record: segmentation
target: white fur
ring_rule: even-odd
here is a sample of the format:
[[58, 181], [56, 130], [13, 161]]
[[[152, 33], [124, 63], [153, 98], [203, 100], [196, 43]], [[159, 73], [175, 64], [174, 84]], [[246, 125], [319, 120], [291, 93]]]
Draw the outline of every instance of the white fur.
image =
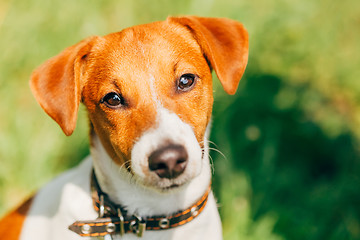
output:
[[[81, 237], [66, 228], [76, 220], [91, 220], [96, 218], [97, 214], [93, 208], [90, 193], [90, 174], [93, 165], [101, 187], [111, 196], [112, 200], [125, 206], [130, 214], [136, 213], [141, 216], [146, 216], [168, 214], [187, 208], [197, 201], [205, 192], [210, 183], [211, 175], [207, 143], [205, 146], [203, 158], [201, 158], [201, 149], [190, 126], [182, 122], [176, 114], [171, 113], [167, 110], [160, 107], [158, 111], [158, 120], [157, 127], [146, 132], [135, 145], [132, 152], [132, 166], [135, 176], [131, 175], [127, 170], [116, 165], [109, 157], [97, 136], [93, 136], [91, 153], [93, 160], [89, 157], [77, 167], [65, 173], [45, 186], [38, 194], [34, 200], [23, 228], [21, 240], [79, 240], [91, 239], [86, 237]], [[188, 152], [189, 158], [187, 169], [175, 182], [183, 185], [176, 190], [162, 191], [158, 188], [169, 184], [169, 180], [163, 181], [152, 173], [145, 172], [137, 166], [143, 165], [147, 168], [147, 156], [155, 149], [168, 141], [184, 145]], [[143, 238], [147, 240], [170, 239], [222, 239], [221, 224], [214, 197], [211, 193], [204, 211], [192, 221], [182, 226], [167, 230], [159, 231], [145, 231]], [[114, 239], [139, 239], [134, 234], [127, 234], [122, 237], [114, 236]], [[208, 136], [208, 127], [206, 137]]]
[[[198, 200], [204, 193], [207, 189], [210, 183], [211, 175], [210, 166], [208, 158], [208, 146], [205, 147], [203, 160], [201, 157], [201, 149], [196, 139], [190, 126], [181, 121], [176, 114], [170, 113], [167, 109], [160, 108], [158, 111], [158, 120], [157, 127], [151, 129], [144, 133], [134, 146], [132, 152], [131, 166], [135, 175], [130, 174], [126, 169], [118, 167], [106, 153], [98, 137], [94, 136], [92, 140], [93, 147], [91, 152], [94, 159], [94, 166], [98, 180], [104, 191], [111, 194], [112, 200], [126, 206], [130, 214], [136, 213], [143, 216], [169, 214], [188, 207]], [[164, 179], [159, 178], [156, 174], [149, 171], [143, 171], [148, 168], [148, 164], [147, 159], [151, 152], [169, 141], [172, 143], [183, 144], [189, 155], [189, 162], [184, 173], [174, 180]], [[166, 187], [174, 184], [184, 184], [178, 189], [165, 191], [161, 191], [161, 187]]]
[[92, 161], [90, 156], [79, 165], [79, 166], [68, 171], [52, 181], [40, 190], [34, 199], [24, 224], [20, 238], [22, 240], [63, 240], [82, 239], [67, 229], [70, 224], [75, 220], [84, 219], [93, 219], [97, 217], [97, 213], [93, 210], [92, 201], [90, 194], [90, 175], [92, 167]]
[[[164, 188], [169, 187], [174, 184], [181, 185], [198, 175], [199, 175], [202, 168], [203, 161], [202, 160], [202, 151], [200, 145], [198, 143], [190, 125], [186, 124], [175, 114], [170, 112], [166, 109], [160, 107], [158, 110], [157, 128], [150, 130], [144, 134], [135, 145], [132, 151], [131, 165], [132, 169], [143, 185]], [[149, 170], [148, 158], [153, 151], [170, 143], [184, 146], [188, 154], [188, 163], [183, 174], [175, 179], [159, 178], [157, 174]], [[207, 176], [205, 183], [209, 181], [210, 176]]]

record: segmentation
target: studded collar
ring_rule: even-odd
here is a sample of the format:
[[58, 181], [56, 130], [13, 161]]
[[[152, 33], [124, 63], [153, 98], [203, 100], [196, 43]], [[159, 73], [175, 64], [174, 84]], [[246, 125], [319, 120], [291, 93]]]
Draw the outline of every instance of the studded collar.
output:
[[195, 204], [188, 208], [177, 212], [168, 216], [163, 215], [155, 216], [148, 216], [128, 215], [124, 207], [114, 203], [110, 200], [108, 195], [102, 191], [99, 185], [93, 170], [91, 180], [91, 189], [94, 209], [99, 213], [99, 217], [94, 220], [77, 221], [68, 227], [70, 230], [82, 236], [89, 236], [93, 237], [104, 236], [111, 238], [111, 236], [116, 234], [123, 235], [127, 233], [133, 233], [140, 237], [141, 237], [146, 230], [164, 230], [174, 228], [185, 224], [191, 221], [199, 215], [203, 210], [207, 202], [208, 196], [210, 192], [210, 186], [205, 193]]

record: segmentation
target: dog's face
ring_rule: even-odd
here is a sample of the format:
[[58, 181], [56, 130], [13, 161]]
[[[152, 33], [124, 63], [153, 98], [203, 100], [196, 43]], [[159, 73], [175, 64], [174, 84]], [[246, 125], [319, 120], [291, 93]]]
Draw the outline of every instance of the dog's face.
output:
[[[144, 185], [162, 189], [167, 189], [182, 185], [191, 180], [201, 172], [206, 130], [210, 120], [213, 100], [212, 89], [211, 69], [214, 68], [226, 91], [232, 95], [235, 91], [247, 62], [247, 35], [241, 24], [229, 20], [188, 17], [186, 18], [171, 18], [166, 21], [133, 27], [104, 37], [93, 37], [69, 48], [58, 56], [48, 61], [35, 72], [32, 79], [32, 88], [36, 97], [47, 113], [57, 121], [67, 135], [71, 134], [75, 126], [77, 109], [81, 98], [88, 111], [92, 134], [99, 138], [107, 153], [118, 167], [123, 167]], [[55, 101], [54, 96], [63, 98]]]
[[[180, 185], [199, 173], [201, 166], [201, 155], [204, 142], [204, 135], [211, 116], [212, 100], [212, 90], [211, 71], [196, 40], [192, 37], [190, 32], [184, 32], [182, 27], [175, 27], [169, 28], [168, 24], [158, 23], [129, 29], [122, 32], [110, 35], [98, 40], [95, 51], [86, 56], [88, 69], [84, 69], [83, 101], [88, 110], [90, 119], [94, 129], [108, 153], [119, 166], [123, 166], [140, 179], [147, 185], [155, 185], [161, 187], [169, 187], [174, 184]], [[151, 169], [150, 157], [157, 149], [168, 148], [162, 155], [180, 155], [176, 161], [185, 166], [178, 166], [180, 172], [184, 170], [181, 174], [173, 170], [177, 167], [166, 166], [170, 160], [164, 159]], [[167, 173], [157, 174], [162, 170]], [[177, 179], [173, 177], [179, 175]]]

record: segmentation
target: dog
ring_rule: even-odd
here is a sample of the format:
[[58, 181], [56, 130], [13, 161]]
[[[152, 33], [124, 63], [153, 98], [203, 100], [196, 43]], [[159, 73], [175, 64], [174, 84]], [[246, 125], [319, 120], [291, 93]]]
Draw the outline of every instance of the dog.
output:
[[167, 20], [133, 27], [101, 37], [90, 37], [70, 47], [44, 63], [33, 72], [30, 83], [35, 98], [47, 114], [56, 121], [66, 135], [70, 136], [76, 127], [77, 113], [81, 101], [86, 107], [90, 124], [90, 156], [77, 166], [56, 178], [20, 207], [5, 217], [0, 224], [0, 236], [9, 239], [36, 240], [125, 239], [207, 239], [222, 239], [221, 223], [215, 199], [211, 190], [211, 168], [209, 157], [208, 137], [210, 129], [213, 100], [212, 69], [216, 73], [225, 91], [231, 95], [235, 93], [246, 66], [248, 58], [248, 33], [240, 22], [224, 18], [210, 18], [191, 16], [166, 18]]

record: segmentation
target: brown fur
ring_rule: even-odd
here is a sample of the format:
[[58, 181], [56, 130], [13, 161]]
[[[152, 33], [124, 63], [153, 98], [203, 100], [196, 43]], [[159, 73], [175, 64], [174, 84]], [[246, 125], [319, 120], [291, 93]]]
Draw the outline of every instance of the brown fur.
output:
[[[196, 137], [201, 146], [206, 129], [211, 117], [213, 99], [212, 88], [211, 70], [214, 69], [225, 91], [230, 94], [234, 94], [246, 67], [248, 56], [248, 34], [241, 24], [233, 20], [217, 18], [182, 17], [180, 18], [170, 18], [166, 21], [137, 26], [102, 37], [90, 37], [66, 49], [58, 55], [47, 61], [33, 72], [30, 84], [34, 95], [41, 106], [60, 126], [66, 135], [71, 135], [75, 128], [79, 103], [83, 102], [87, 109], [90, 121], [91, 132], [97, 134], [110, 157], [119, 165], [128, 163], [134, 143], [144, 132], [152, 127], [156, 127], [157, 107], [160, 100], [163, 107], [176, 114], [193, 128]], [[0, 221], [0, 236], [9, 239], [18, 239], [25, 218], [33, 199], [29, 199], [26, 203]], [[109, 92], [118, 92], [125, 98], [125, 105], [116, 109], [112, 109], [101, 103], [102, 98]], [[177, 89], [177, 81], [184, 74], [197, 74], [198, 80], [190, 91], [182, 92]]]
[[6, 215], [5, 217], [0, 220], [0, 239], [13, 240], [18, 240], [20, 236], [22, 227], [26, 217], [28, 211], [31, 205], [33, 198], [30, 198], [19, 207], [15, 210]]
[[[166, 21], [137, 26], [102, 37], [95, 37], [89, 38], [67, 49], [62, 53], [46, 62], [34, 72], [31, 85], [35, 96], [47, 113], [56, 120], [66, 134], [70, 135], [75, 127], [77, 109], [81, 98], [88, 110], [92, 129], [100, 138], [108, 153], [117, 164], [122, 164], [129, 160], [132, 147], [141, 134], [152, 126], [156, 125], [156, 102], [152, 99], [155, 93], [164, 107], [175, 113], [185, 122], [191, 125], [199, 142], [201, 142], [211, 115], [213, 98], [212, 91], [211, 68], [215, 70], [226, 92], [234, 94], [247, 63], [248, 45], [247, 32], [240, 23], [228, 19], [189, 17], [170, 18]], [[109, 92], [120, 92], [126, 101], [126, 106], [116, 110], [110, 109], [103, 104], [99, 104], [100, 100]], [[194, 88], [187, 92], [177, 92], [176, 81], [184, 73], [193, 73], [200, 77]], [[151, 86], [151, 77], [155, 78], [156, 86]]]

